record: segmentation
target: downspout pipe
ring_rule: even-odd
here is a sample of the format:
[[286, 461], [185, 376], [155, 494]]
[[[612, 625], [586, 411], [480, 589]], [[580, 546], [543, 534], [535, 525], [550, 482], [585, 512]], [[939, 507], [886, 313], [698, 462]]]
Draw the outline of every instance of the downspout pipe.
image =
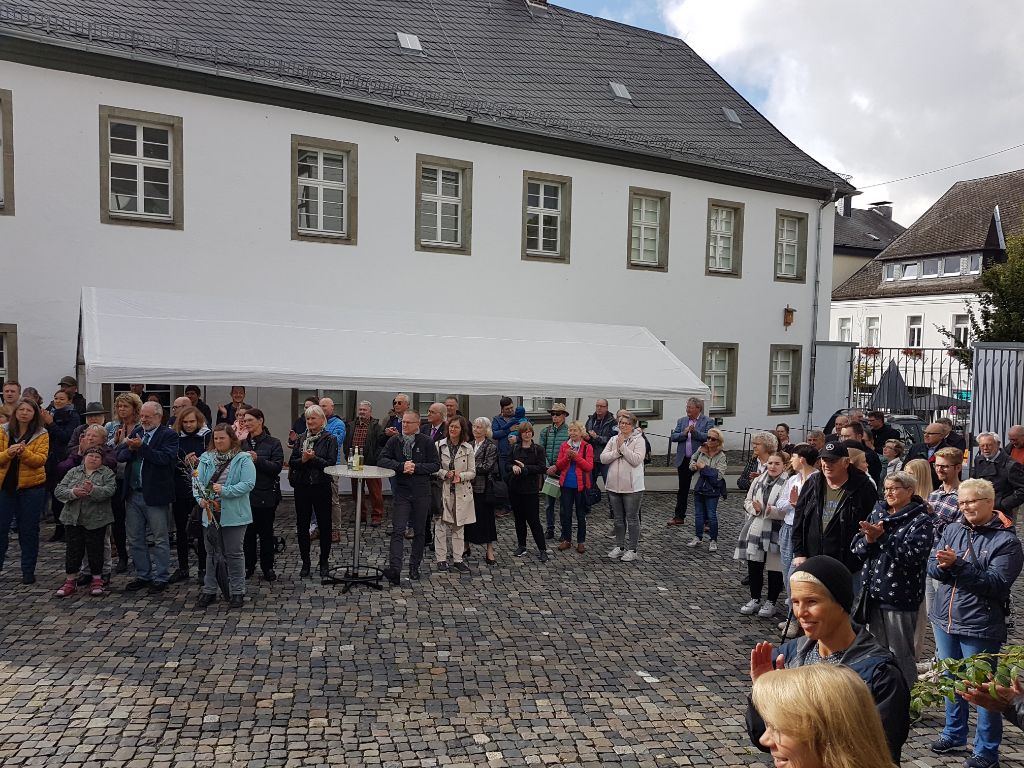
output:
[[816, 346], [819, 322], [821, 254], [822, 227], [822, 212], [825, 207], [836, 202], [838, 191], [838, 186], [833, 186], [831, 194], [819, 207], [817, 214], [814, 269], [812, 322], [810, 346], [811, 350], [809, 373], [809, 392], [808, 409], [805, 424], [805, 433], [813, 428], [812, 417], [814, 408], [815, 390], [814, 386], [816, 370], [817, 350]]

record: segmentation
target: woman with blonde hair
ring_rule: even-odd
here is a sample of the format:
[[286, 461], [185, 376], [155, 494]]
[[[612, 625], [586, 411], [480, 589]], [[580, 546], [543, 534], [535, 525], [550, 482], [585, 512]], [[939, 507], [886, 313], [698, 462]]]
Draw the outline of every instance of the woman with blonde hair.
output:
[[690, 466], [691, 471], [700, 474], [694, 491], [695, 525], [695, 535], [687, 545], [690, 549], [699, 546], [702, 542], [706, 522], [708, 524], [710, 537], [709, 552], [717, 551], [718, 526], [717, 509], [720, 499], [725, 497], [726, 492], [725, 477], [727, 462], [723, 448], [724, 434], [716, 428], [709, 428], [707, 440], [693, 457]]
[[789, 669], [782, 669], [761, 675], [753, 685], [752, 702], [767, 726], [759, 741], [771, 754], [776, 764], [794, 768], [890, 768], [894, 767], [876, 706], [868, 687], [852, 669], [843, 665], [815, 664]]
[[930, 493], [932, 488], [932, 471], [930, 463], [924, 459], [913, 459], [904, 465], [903, 471], [909, 473], [915, 478], [916, 484], [915, 492], [925, 500]]
[[577, 523], [577, 552], [583, 554], [585, 550], [587, 504], [586, 492], [591, 486], [591, 479], [595, 458], [592, 446], [582, 439], [586, 432], [584, 423], [577, 420], [570, 423], [568, 427], [569, 439], [561, 445], [555, 465], [560, 484], [561, 518], [561, 541], [558, 548], [562, 552], [572, 547], [572, 514], [575, 507]]

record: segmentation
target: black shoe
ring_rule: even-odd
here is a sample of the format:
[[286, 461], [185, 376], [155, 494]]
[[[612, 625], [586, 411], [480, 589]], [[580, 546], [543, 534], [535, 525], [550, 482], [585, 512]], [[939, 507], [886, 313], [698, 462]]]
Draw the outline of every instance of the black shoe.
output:
[[245, 572], [245, 578], [248, 579], [252, 578], [255, 573], [255, 567], [251, 568], [247, 568]]
[[244, 595], [231, 595], [229, 603], [229, 609], [239, 609], [243, 607], [244, 601]]
[[189, 575], [188, 570], [179, 568], [170, 576], [167, 583], [169, 584], [173, 584], [189, 580]]
[[461, 561], [457, 561], [459, 562], [454, 562], [452, 566], [453, 570], [457, 571], [461, 573], [469, 573], [470, 569], [468, 565]]
[[548, 550], [543, 550], [538, 553], [538, 560], [541, 562], [547, 562], [549, 557]]
[[320, 576], [323, 580], [330, 577], [330, 567], [326, 565], [321, 565], [319, 569]]
[[438, 572], [449, 572], [450, 570], [449, 564], [446, 560], [438, 563], [436, 567]]
[[523, 557], [527, 552], [527, 548], [521, 545], [514, 551], [513, 555], [516, 557]]
[[396, 569], [390, 568], [383, 569], [382, 576], [393, 586], [398, 586], [400, 583], [400, 574]]
[[201, 584], [205, 583], [205, 577], [206, 573], [205, 569], [198, 570], [197, 578], [197, 582]]
[[308, 578], [311, 573], [311, 566], [308, 564], [303, 564], [303, 565], [300, 571], [300, 578]]
[[127, 592], [135, 592], [150, 587], [152, 583], [148, 580], [140, 579], [134, 579], [124, 586], [124, 590]]
[[748, 586], [750, 582], [750, 578], [749, 576], [745, 576], [741, 581], [741, 585], [746, 586]]
[[550, 541], [555, 539], [555, 534], [553, 529], [548, 529], [546, 532], [546, 539]]
[[54, 533], [49, 540], [49, 542], [63, 542], [65, 539], [65, 537], [63, 529], [57, 529]]
[[127, 558], [119, 558], [116, 566], [115, 571], [118, 574], [125, 574], [128, 570], [128, 563]]
[[153, 582], [148, 589], [148, 594], [155, 595], [164, 592], [167, 588], [168, 585], [167, 582]]
[[419, 581], [421, 578], [421, 574], [419, 568], [410, 569], [409, 576], [410, 580], [415, 581]]
[[76, 586], [85, 586], [90, 584], [92, 579], [91, 575], [80, 574], [76, 580]]
[[278, 577], [276, 573], [273, 569], [271, 569], [264, 572], [263, 577], [265, 581], [272, 582], [276, 581]]
[[22, 585], [30, 585], [36, 583], [36, 579], [35, 575], [31, 574], [27, 574], [22, 576]]
[[472, 551], [470, 547], [469, 546], [465, 546], [464, 551], [464, 557], [471, 557], [472, 555]]
[[215, 594], [201, 593], [196, 605], [197, 609], [204, 610], [214, 603], [218, 600], [218, 596]]
[[102, 573], [102, 578], [104, 586], [109, 586], [111, 579], [111, 574], [109, 573], [104, 573], [103, 575]]

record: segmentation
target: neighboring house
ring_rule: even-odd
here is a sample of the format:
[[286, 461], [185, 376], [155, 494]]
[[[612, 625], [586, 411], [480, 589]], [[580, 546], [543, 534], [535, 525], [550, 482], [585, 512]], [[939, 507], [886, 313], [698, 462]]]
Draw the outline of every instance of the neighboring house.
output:
[[867, 210], [853, 208], [851, 196], [847, 196], [843, 200], [835, 218], [833, 253], [832, 289], [835, 289], [876, 256], [904, 231], [905, 227], [892, 220], [892, 206], [886, 202], [873, 204]]
[[[971, 336], [966, 305], [977, 306], [976, 284], [983, 269], [1005, 260], [1005, 238], [1024, 234], [1024, 169], [993, 176], [957, 182], [936, 203], [876, 257], [832, 291], [830, 332], [832, 340], [852, 341], [864, 347], [906, 350], [948, 347], [949, 343], [936, 329], [944, 326], [966, 341]], [[941, 388], [957, 389], [958, 376], [963, 390], [965, 377], [947, 362], [934, 368], [933, 383], [922, 382], [916, 395], [930, 387], [932, 393], [950, 394]], [[905, 358], [923, 360], [919, 365], [929, 365], [928, 353], [899, 353]]]
[[[0, 228], [7, 292], [0, 315], [0, 339], [19, 353], [9, 374], [38, 387], [74, 370], [81, 286], [154, 289], [252, 296], [254, 315], [275, 311], [275, 301], [464, 311], [514, 318], [565, 319], [645, 325], [709, 384], [713, 394], [708, 410], [738, 427], [800, 421], [806, 410], [815, 306], [819, 338], [827, 335], [828, 296], [815, 297], [815, 284], [830, 285], [834, 200], [854, 191], [848, 183], [797, 148], [681, 40], [541, 3], [520, 0], [326, 1], [314, 4], [178, 3], [0, 0], [0, 134], [3, 138]], [[265, 410], [275, 434], [285, 434], [307, 390], [262, 390], [245, 396]], [[684, 404], [621, 400], [650, 421], [652, 434], [667, 434]], [[331, 392], [344, 416], [365, 396], [384, 417], [393, 393]], [[472, 415], [497, 413], [496, 398], [463, 398], [462, 411]], [[541, 420], [552, 399], [573, 402], [567, 390], [524, 403]], [[146, 388], [169, 400], [188, 382]], [[226, 390], [209, 388], [205, 401], [226, 402]], [[419, 408], [446, 392], [415, 396]], [[785, 307], [796, 308], [795, 323], [783, 325]]]

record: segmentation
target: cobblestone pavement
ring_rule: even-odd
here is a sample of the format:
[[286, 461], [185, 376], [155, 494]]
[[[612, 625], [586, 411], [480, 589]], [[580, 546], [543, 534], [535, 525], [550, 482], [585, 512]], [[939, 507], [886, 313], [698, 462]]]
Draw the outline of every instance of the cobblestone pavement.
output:
[[[731, 553], [740, 515], [736, 494], [724, 505], [720, 552], [685, 549], [690, 529], [665, 529], [673, 497], [650, 494], [645, 501], [641, 559], [627, 564], [608, 560], [610, 525], [603, 504], [590, 515], [587, 554], [555, 553], [549, 563], [511, 557], [515, 532], [510, 518], [499, 522], [498, 566], [490, 568], [474, 558], [471, 576], [437, 575], [380, 592], [360, 589], [348, 595], [312, 580], [299, 581], [291, 505], [282, 505], [276, 529], [289, 538], [274, 584], [252, 579], [246, 609], [229, 612], [222, 602], [206, 612], [194, 611], [197, 584], [177, 585], [157, 597], [119, 592], [127, 579], [116, 577], [115, 592], [103, 598], [51, 596], [61, 581], [63, 544], [44, 544], [36, 586], [20, 585], [16, 543], [0, 580], [0, 765], [164, 766], [223, 765], [477, 766], [566, 765], [584, 766], [761, 765], [767, 762], [746, 740], [743, 722], [749, 648], [759, 639], [777, 636], [770, 622], [737, 614], [746, 597]], [[962, 765], [963, 756], [936, 757], [925, 748], [940, 726], [935, 715], [925, 717], [904, 753], [904, 766]], [[1002, 765], [1024, 767], [1024, 735], [1007, 729]], [[380, 563], [386, 529], [367, 530], [367, 560]], [[346, 544], [332, 559], [341, 564], [350, 552]]]

